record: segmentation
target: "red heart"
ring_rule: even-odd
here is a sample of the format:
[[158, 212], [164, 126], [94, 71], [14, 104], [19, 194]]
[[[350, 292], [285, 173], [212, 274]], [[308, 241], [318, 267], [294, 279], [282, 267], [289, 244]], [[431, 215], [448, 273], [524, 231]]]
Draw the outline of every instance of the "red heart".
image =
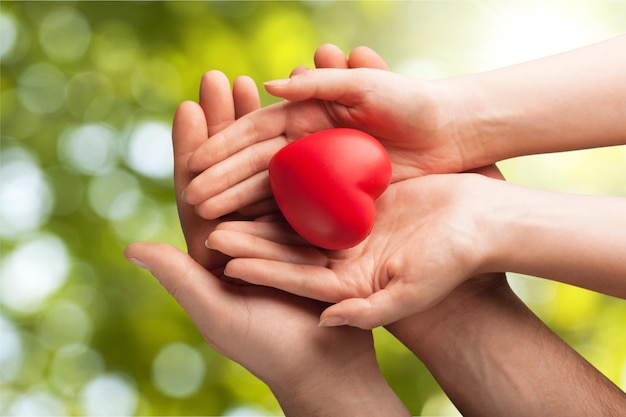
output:
[[354, 246], [367, 237], [371, 231], [375, 220], [375, 201], [388, 187], [391, 177], [391, 162], [383, 146], [372, 136], [354, 129], [339, 128], [320, 131], [294, 141], [277, 152], [270, 162], [269, 173], [272, 190], [278, 206], [286, 219], [296, 232], [313, 244], [326, 249], [337, 250]]

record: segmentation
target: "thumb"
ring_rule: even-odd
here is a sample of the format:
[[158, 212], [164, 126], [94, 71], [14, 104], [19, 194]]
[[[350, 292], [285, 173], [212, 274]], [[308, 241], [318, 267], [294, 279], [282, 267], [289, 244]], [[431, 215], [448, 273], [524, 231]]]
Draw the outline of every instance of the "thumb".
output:
[[343, 325], [348, 325], [368, 330], [395, 322], [416, 312], [411, 306], [406, 299], [404, 303], [394, 295], [393, 291], [383, 289], [371, 295], [367, 298], [354, 298], [346, 299], [329, 307], [321, 314], [319, 326], [324, 327], [331, 327]]
[[265, 89], [272, 95], [292, 101], [301, 101], [313, 98], [329, 101], [336, 101], [346, 105], [355, 105], [361, 102], [366, 90], [362, 87], [372, 83], [370, 77], [366, 72], [378, 70], [366, 69], [360, 69], [321, 68], [302, 72], [287, 79], [269, 81], [264, 83]]
[[217, 278], [192, 259], [189, 255], [167, 244], [142, 242], [129, 245], [124, 252], [125, 257], [132, 263], [149, 271], [193, 318], [193, 308], [199, 303], [205, 304], [207, 299], [212, 299], [215, 292], [213, 287], [217, 286]]

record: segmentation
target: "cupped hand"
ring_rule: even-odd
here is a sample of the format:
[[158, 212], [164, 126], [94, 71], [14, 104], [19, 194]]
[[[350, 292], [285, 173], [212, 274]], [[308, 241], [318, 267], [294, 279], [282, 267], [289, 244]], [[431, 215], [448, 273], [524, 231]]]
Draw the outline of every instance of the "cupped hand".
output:
[[[383, 406], [390, 404], [381, 399], [390, 399], [396, 409], [403, 409], [382, 378], [376, 362], [371, 333], [357, 329], [323, 329], [317, 327], [319, 314], [327, 306], [323, 303], [302, 298], [273, 289], [246, 285], [235, 285], [220, 278], [228, 257], [204, 247], [206, 236], [218, 225], [220, 221], [207, 221], [196, 214], [193, 207], [183, 201], [181, 193], [196, 174], [187, 168], [187, 158], [211, 135], [230, 125], [237, 118], [259, 106], [258, 93], [252, 80], [246, 77], [235, 79], [233, 92], [227, 78], [220, 72], [212, 71], [203, 76], [200, 92], [200, 103], [185, 102], [177, 109], [173, 129], [175, 190], [182, 229], [187, 243], [189, 255], [163, 243], [134, 243], [126, 249], [125, 256], [134, 263], [149, 270], [174, 297], [190, 316], [206, 340], [216, 351], [241, 364], [269, 385], [286, 409], [293, 400], [295, 409], [301, 408], [309, 394], [318, 407], [337, 408], [342, 404], [328, 405], [316, 396], [321, 387], [339, 385], [346, 382], [355, 387], [354, 379], [361, 380], [382, 396], [370, 395]], [[294, 392], [303, 395], [298, 401], [294, 400]]]
[[297, 237], [289, 235], [287, 225], [267, 222], [225, 222], [209, 235], [207, 243], [210, 247], [235, 258], [228, 263], [225, 270], [226, 275], [260, 285], [275, 287], [298, 295], [336, 304], [328, 308], [321, 317], [323, 325], [330, 326], [347, 324], [367, 329], [390, 323], [432, 307], [464, 281], [480, 273], [486, 255], [484, 234], [483, 213], [487, 208], [482, 206], [481, 191], [485, 182], [494, 181], [476, 173], [431, 175], [392, 184], [376, 203], [377, 217], [372, 233], [360, 244], [350, 249], [335, 251], [323, 251], [305, 244], [297, 245]]
[[171, 246], [159, 243], [136, 243], [127, 248], [125, 255], [134, 262], [149, 270], [187, 312], [209, 345], [218, 352], [242, 365], [266, 383], [275, 391], [292, 389], [296, 391], [310, 389], [309, 384], [333, 383], [338, 377], [337, 369], [342, 369], [341, 375], [349, 370], [365, 377], [379, 377], [371, 333], [353, 328], [324, 329], [317, 326], [324, 304], [266, 287], [233, 284], [219, 279], [186, 254]]
[[368, 48], [356, 48], [347, 60], [337, 48], [327, 45], [317, 50], [315, 70], [297, 69], [290, 79], [266, 84], [267, 91], [286, 100], [252, 112], [210, 138], [197, 149], [189, 159], [189, 169], [200, 173], [185, 190], [185, 201], [197, 206], [197, 212], [205, 218], [213, 219], [269, 197], [271, 193], [267, 171], [271, 157], [286, 144], [310, 133], [333, 127], [349, 127], [366, 131], [380, 140], [389, 153], [393, 163], [393, 182], [430, 173], [458, 172], [465, 168], [455, 123], [462, 111], [451, 93], [435, 82], [419, 80], [389, 72], [383, 60]]

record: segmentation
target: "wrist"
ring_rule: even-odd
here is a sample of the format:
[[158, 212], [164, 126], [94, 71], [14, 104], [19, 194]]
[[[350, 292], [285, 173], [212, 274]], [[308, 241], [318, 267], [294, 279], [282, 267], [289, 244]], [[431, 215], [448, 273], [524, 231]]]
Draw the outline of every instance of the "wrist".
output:
[[[476, 281], [470, 280], [448, 297], [448, 302], [432, 308], [441, 310], [422, 313], [387, 327], [422, 360], [463, 415], [490, 416], [512, 415], [525, 416], [562, 415], [617, 415], [626, 407], [625, 397], [621, 391], [546, 327], [515, 295], [507, 285], [503, 275], [490, 274], [481, 278], [481, 284], [492, 283], [475, 292]], [[414, 332], [425, 331], [425, 321], [441, 320], [419, 337], [414, 336]]]
[[287, 417], [328, 417], [352, 415], [367, 416], [376, 416], [383, 415], [407, 417], [409, 413], [387, 383], [381, 373], [373, 354], [371, 359], [350, 361], [316, 368], [307, 375], [294, 380], [281, 380], [269, 386], [276, 397]]
[[434, 82], [439, 91], [438, 97], [440, 102], [440, 110], [448, 122], [442, 124], [447, 127], [440, 141], [453, 142], [461, 159], [461, 167], [458, 172], [471, 170], [490, 165], [500, 160], [498, 155], [501, 151], [492, 148], [500, 142], [490, 139], [491, 129], [489, 128], [491, 121], [495, 116], [490, 113], [493, 109], [485, 95], [471, 80], [471, 76], [446, 78]]
[[420, 359], [423, 353], [428, 353], [428, 349], [437, 349], [446, 344], [450, 335], [457, 334], [459, 329], [466, 329], [472, 326], [473, 315], [484, 310], [484, 299], [491, 297], [492, 293], [499, 291], [499, 287], [506, 287], [506, 280], [503, 274], [487, 274], [474, 277], [466, 281], [433, 307], [425, 311], [386, 326], [391, 333], [413, 351]]

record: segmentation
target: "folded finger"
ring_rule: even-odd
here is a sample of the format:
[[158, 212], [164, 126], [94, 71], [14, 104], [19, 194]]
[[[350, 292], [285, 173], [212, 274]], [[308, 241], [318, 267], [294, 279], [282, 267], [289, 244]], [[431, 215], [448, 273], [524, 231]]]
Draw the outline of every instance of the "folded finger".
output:
[[271, 215], [280, 211], [274, 198], [270, 197], [257, 202], [251, 204], [238, 210], [239, 213], [245, 216], [253, 218], [257, 218], [262, 216]]
[[[265, 260], [270, 260], [292, 264], [326, 266], [327, 261], [326, 257], [319, 251], [311, 247], [303, 246], [293, 246], [280, 243], [249, 233], [232, 230], [216, 230], [209, 235], [207, 242], [207, 246], [234, 258], [251, 258]], [[236, 277], [244, 279], [244, 277]]]
[[280, 136], [286, 129], [286, 116], [283, 110], [286, 102], [281, 102], [250, 112], [227, 127], [210, 137], [207, 141], [197, 148], [188, 161], [188, 168], [195, 172], [200, 172], [254, 144]]
[[231, 231], [249, 234], [257, 237], [290, 246], [298, 245], [303, 246], [311, 246], [298, 234], [286, 222], [266, 221], [236, 221], [232, 222], [222, 222], [215, 230]]
[[225, 274], [230, 277], [237, 278], [253, 284], [273, 287], [300, 296], [327, 302], [336, 302], [343, 298], [345, 292], [333, 271], [324, 267], [315, 265], [291, 263], [265, 259], [235, 258], [226, 265]]
[[280, 137], [255, 144], [240, 151], [229, 158], [218, 163], [205, 170], [192, 180], [184, 191], [184, 197], [186, 202], [190, 204], [196, 205], [218, 194], [223, 192], [244, 180], [260, 172], [267, 170], [270, 161], [274, 154], [286, 144], [286, 140], [282, 135]]
[[258, 173], [214, 196], [196, 205], [195, 210], [198, 215], [205, 219], [215, 219], [233, 212], [239, 211], [242, 207], [246, 207], [256, 202], [269, 198], [272, 194], [268, 171], [264, 171]]

